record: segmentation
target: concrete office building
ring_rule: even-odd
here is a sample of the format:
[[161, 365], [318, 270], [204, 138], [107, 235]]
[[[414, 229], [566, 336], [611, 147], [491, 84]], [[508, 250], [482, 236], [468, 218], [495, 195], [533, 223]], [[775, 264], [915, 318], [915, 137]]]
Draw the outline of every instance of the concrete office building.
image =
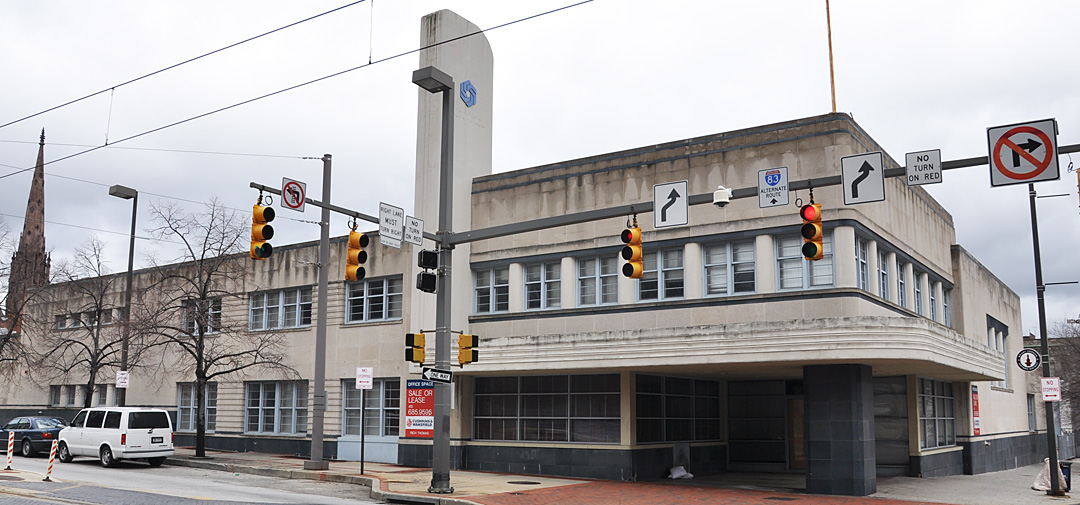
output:
[[[453, 466], [460, 469], [627, 480], [659, 479], [675, 464], [699, 474], [728, 471], [804, 472], [809, 492], [866, 496], [875, 492], [878, 475], [934, 476], [993, 471], [1037, 462], [1046, 454], [1044, 426], [1024, 374], [1009, 363], [1022, 344], [1019, 297], [957, 243], [950, 213], [924, 191], [895, 177], [885, 181], [885, 201], [845, 207], [839, 186], [815, 187], [814, 198], [824, 209], [825, 256], [816, 262], [803, 259], [796, 205], [760, 209], [756, 198], [737, 199], [721, 210], [709, 204], [689, 207], [689, 225], [653, 230], [651, 212], [636, 216], [644, 229], [645, 275], [640, 281], [620, 276], [619, 235], [632, 215], [479, 241], [455, 252], [452, 328], [481, 335], [479, 362], [456, 370], [452, 422]], [[455, 233], [653, 200], [653, 184], [687, 180], [690, 195], [708, 194], [719, 186], [756, 189], [759, 171], [786, 165], [792, 182], [838, 175], [841, 157], [883, 149], [847, 115], [831, 114], [490, 175], [491, 57], [464, 59], [449, 49], [422, 61], [471, 79], [479, 91], [478, 109], [457, 103]], [[359, 459], [360, 429], [366, 430], [367, 460], [430, 466], [431, 440], [405, 437], [404, 392], [406, 379], [418, 378], [419, 367], [403, 362], [404, 333], [434, 328], [434, 296], [414, 290], [416, 247], [384, 248], [375, 236], [364, 281], [343, 282], [345, 241], [332, 240], [328, 312], [326, 455], [340, 459]], [[208, 448], [308, 454], [314, 346], [318, 244], [276, 245], [271, 259], [252, 263], [246, 275], [219, 304], [220, 318], [247, 322], [249, 332], [282, 331], [300, 381], [257, 371], [215, 382], [206, 393], [210, 408]], [[193, 444], [192, 377], [177, 374], [152, 380], [133, 376], [127, 404], [167, 407], [178, 416], [177, 444]], [[417, 215], [436, 224], [437, 176], [438, 100], [421, 91], [416, 182]], [[71, 414], [81, 401], [80, 376], [65, 384], [0, 386], [0, 419], [29, 410]], [[425, 19], [425, 32], [438, 40], [469, 29], [467, 22], [444, 10]], [[353, 382], [358, 365], [375, 368], [374, 389], [362, 395]], [[105, 379], [93, 393], [95, 402], [112, 403], [115, 389]], [[31, 310], [72, 320], [44, 301]], [[1062, 435], [1062, 457], [1073, 455], [1071, 432]], [[791, 197], [808, 203], [811, 195], [801, 190]], [[979, 417], [973, 411], [973, 387], [978, 391]], [[137, 271], [136, 288], [150, 275]]]

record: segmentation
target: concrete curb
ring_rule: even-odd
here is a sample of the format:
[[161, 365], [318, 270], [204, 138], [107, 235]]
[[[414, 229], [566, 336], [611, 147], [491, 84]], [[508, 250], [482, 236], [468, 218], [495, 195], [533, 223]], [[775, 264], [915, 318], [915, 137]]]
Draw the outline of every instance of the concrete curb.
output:
[[475, 502], [461, 498], [435, 495], [425, 496], [381, 490], [382, 481], [376, 477], [349, 475], [302, 470], [292, 470], [268, 468], [183, 458], [167, 458], [164, 464], [169, 465], [220, 471], [234, 473], [240, 473], [286, 479], [301, 479], [359, 485], [370, 487], [370, 498], [378, 500], [402, 503], [410, 503], [440, 505], [480, 505]]

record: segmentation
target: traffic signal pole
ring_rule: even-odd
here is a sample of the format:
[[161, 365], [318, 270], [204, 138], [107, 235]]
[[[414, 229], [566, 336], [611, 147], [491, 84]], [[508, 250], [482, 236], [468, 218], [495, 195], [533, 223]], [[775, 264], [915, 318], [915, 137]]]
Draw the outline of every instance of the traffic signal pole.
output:
[[[326, 355], [326, 338], [328, 286], [330, 209], [323, 207], [321, 211], [318, 284], [317, 324], [315, 346], [314, 383], [310, 459], [304, 462], [304, 469], [309, 470], [325, 470], [330, 467], [323, 457], [324, 419], [326, 404], [325, 381]], [[332, 157], [329, 153], [322, 157], [323, 165], [322, 198], [329, 201], [331, 186], [331, 165]]]

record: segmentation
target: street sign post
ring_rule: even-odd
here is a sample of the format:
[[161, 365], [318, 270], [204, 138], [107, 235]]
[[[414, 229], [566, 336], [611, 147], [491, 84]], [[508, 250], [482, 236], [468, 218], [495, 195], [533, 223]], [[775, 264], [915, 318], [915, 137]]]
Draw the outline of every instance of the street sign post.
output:
[[684, 226], [688, 224], [688, 180], [654, 185], [654, 199], [653, 203], [654, 223], [654, 228], [661, 228], [679, 226]]
[[400, 249], [404, 238], [404, 220], [405, 214], [402, 208], [380, 202], [379, 215], [379, 238], [381, 244]]
[[849, 205], [881, 201], [885, 201], [883, 156], [881, 152], [872, 152], [841, 158], [841, 174], [845, 205]]
[[451, 384], [453, 375], [451, 371], [440, 370], [429, 367], [422, 367], [422, 377], [427, 380], [447, 384]]
[[282, 207], [300, 212], [304, 212], [306, 199], [306, 183], [299, 181], [286, 178], [283, 177], [281, 193], [282, 197]]
[[941, 154], [940, 150], [930, 150], [926, 151], [916, 152], [906, 154], [906, 181], [908, 186], [938, 183], [942, 183], [942, 177]]
[[785, 206], [789, 204], [788, 176], [788, 166], [779, 167], [758, 171], [758, 186], [759, 208], [765, 208], [777, 206]]
[[1055, 118], [1038, 121], [987, 128], [991, 182], [992, 187], [1050, 180], [1056, 180], [1060, 178], [1057, 154], [1057, 127]]
[[116, 371], [116, 381], [115, 388], [129, 388], [130, 371]]
[[1042, 361], [1040, 353], [1034, 349], [1024, 348], [1016, 355], [1016, 363], [1021, 370], [1031, 372], [1041, 367]]
[[1061, 401], [1061, 392], [1060, 379], [1057, 377], [1042, 377], [1041, 381], [1043, 401]]
[[411, 216], [406, 216], [404, 231], [404, 241], [418, 246], [422, 246], [424, 226], [424, 221], [418, 218]]

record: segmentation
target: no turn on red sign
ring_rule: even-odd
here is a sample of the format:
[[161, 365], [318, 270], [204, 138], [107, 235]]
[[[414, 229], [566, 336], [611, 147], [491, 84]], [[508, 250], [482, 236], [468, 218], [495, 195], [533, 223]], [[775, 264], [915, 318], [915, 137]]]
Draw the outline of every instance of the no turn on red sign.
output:
[[989, 163], [992, 187], [1060, 179], [1057, 155], [1057, 131], [1055, 118], [1043, 120], [988, 128]]

